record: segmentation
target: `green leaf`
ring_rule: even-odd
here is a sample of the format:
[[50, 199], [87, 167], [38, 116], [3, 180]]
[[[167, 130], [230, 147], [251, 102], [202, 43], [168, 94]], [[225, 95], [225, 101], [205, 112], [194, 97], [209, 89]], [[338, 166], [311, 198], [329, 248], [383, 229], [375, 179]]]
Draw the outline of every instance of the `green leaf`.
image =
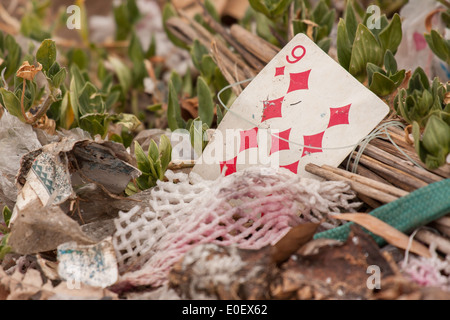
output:
[[155, 164], [159, 157], [159, 150], [157, 145], [155, 141], [153, 140], [151, 140], [148, 151], [148, 155], [153, 162]]
[[368, 82], [369, 86], [372, 84], [373, 76], [375, 73], [379, 73], [385, 75], [386, 75], [385, 71], [382, 68], [371, 63], [368, 63], [367, 66]]
[[190, 68], [188, 68], [186, 73], [183, 78], [183, 86], [182, 91], [187, 97], [191, 97], [193, 93], [193, 86], [192, 81]]
[[9, 112], [11, 114], [19, 118], [20, 120], [25, 121], [25, 120], [22, 115], [21, 111], [20, 100], [13, 93], [9, 91], [4, 88], [0, 88], [0, 94], [1, 94], [4, 106]]
[[379, 35], [379, 39], [382, 46], [384, 50], [390, 50], [394, 54], [396, 53], [399, 46], [402, 40], [402, 24], [400, 16], [397, 14], [395, 14], [387, 28], [382, 31]]
[[143, 174], [137, 178], [136, 181], [138, 185], [138, 186], [141, 190], [145, 190], [151, 188], [153, 185], [151, 177], [147, 174]]
[[12, 251], [12, 248], [7, 244], [8, 242], [9, 237], [11, 233], [6, 234], [8, 235], [4, 235], [0, 243], [0, 261], [3, 260], [6, 254]]
[[5, 79], [9, 79], [13, 75], [14, 75], [20, 66], [21, 62], [22, 51], [20, 47], [12, 36], [8, 34], [5, 38], [4, 43], [5, 48], [8, 52], [5, 58], [5, 62], [2, 64], [7, 68], [4, 75]]
[[204, 56], [210, 54], [205, 46], [201, 44], [199, 40], [195, 39], [191, 48], [190, 52], [193, 64], [199, 70], [201, 70], [201, 63]]
[[70, 50], [67, 55], [69, 65], [75, 64], [82, 70], [87, 69], [89, 65], [89, 58], [87, 54], [84, 50], [77, 48]]
[[75, 65], [73, 65], [70, 70], [72, 77], [72, 81], [74, 81], [74, 84], [76, 88], [77, 94], [77, 99], [81, 93], [81, 91], [85, 85], [86, 83], [86, 81], [81, 72], [79, 68]]
[[349, 70], [352, 53], [352, 43], [350, 42], [345, 21], [341, 18], [338, 24], [337, 41], [337, 53], [339, 62], [344, 69]]
[[387, 50], [385, 54], [384, 63], [385, 68], [388, 74], [392, 74], [397, 73], [398, 69], [398, 66], [395, 58], [393, 54], [390, 50]]
[[61, 70], [61, 67], [57, 61], [55, 61], [49, 69], [47, 73], [47, 77], [51, 79]]
[[43, 66], [43, 70], [48, 71], [49, 69], [53, 64], [56, 60], [56, 46], [55, 41], [49, 39], [45, 40], [44, 40], [37, 51], [36, 56], [36, 60]]
[[273, 4], [270, 9], [270, 17], [274, 18], [278, 17], [282, 15], [287, 11], [288, 7], [291, 3], [294, 0], [279, 0], [275, 1], [272, 1]]
[[249, 2], [252, 8], [256, 11], [264, 14], [265, 16], [270, 17], [270, 15], [271, 15], [269, 10], [265, 4], [262, 0], [249, 0]]
[[110, 56], [109, 59], [110, 63], [112, 64], [120, 83], [124, 96], [127, 96], [128, 89], [131, 87], [132, 81], [132, 75], [130, 70], [120, 59]]
[[427, 75], [424, 70], [420, 67], [418, 67], [414, 72], [409, 83], [408, 90], [408, 94], [413, 94], [414, 90], [423, 91], [424, 89], [426, 90], [430, 90], [430, 81]]
[[160, 159], [156, 159], [158, 160], [154, 163], [154, 167], [156, 172], [155, 176], [156, 180], [163, 180], [164, 178], [164, 172], [162, 170], [161, 165], [161, 161]]
[[112, 122], [116, 124], [121, 125], [131, 131], [135, 130], [141, 125], [141, 121], [133, 114], [123, 113], [119, 113], [121, 114], [112, 114], [108, 116], [108, 119], [112, 121]]
[[221, 107], [219, 106], [218, 105], [216, 109], [217, 117], [217, 127], [220, 124], [223, 119], [224, 115]]
[[205, 122], [209, 126], [211, 126], [213, 121], [214, 115], [214, 104], [210, 90], [203, 77], [198, 77], [197, 82], [197, 92], [199, 104], [198, 109], [198, 113], [200, 118], [202, 122]]
[[107, 128], [101, 123], [96, 119], [85, 118], [83, 117], [81, 118], [80, 119], [80, 128], [90, 133], [91, 135], [92, 136], [99, 135], [103, 138], [104, 138], [107, 132]]
[[164, 5], [162, 17], [163, 19], [163, 26], [166, 33], [171, 42], [177, 46], [186, 49], [188, 48], [186, 44], [182, 41], [178, 39], [175, 35], [173, 35], [167, 27], [167, 22], [170, 18], [175, 17], [177, 17], [177, 14], [174, 8], [171, 3], [167, 3]]
[[346, 31], [348, 39], [350, 44], [353, 44], [355, 39], [358, 26], [358, 22], [355, 13], [352, 3], [352, 1], [348, 1], [344, 17], [345, 21]]
[[5, 205], [2, 212], [3, 220], [5, 222], [6, 226], [9, 226], [9, 223], [12, 216], [12, 211]]
[[161, 135], [160, 140], [159, 151], [161, 162], [161, 168], [164, 173], [167, 169], [171, 161], [172, 155], [172, 146], [170, 141], [167, 137], [166, 135]]
[[141, 17], [141, 15], [138, 7], [135, 0], [127, 0], [126, 3], [127, 13], [129, 21], [133, 24], [135, 24]]
[[[326, 30], [325, 35], [326, 36], [328, 37], [330, 35], [334, 25], [334, 23], [336, 19], [336, 10], [334, 9], [328, 12], [319, 23], [320, 27], [321, 26]], [[319, 39], [317, 40], [322, 40], [320, 39]]]
[[42, 29], [43, 22], [36, 14], [32, 13], [27, 13], [22, 16], [20, 30], [21, 34], [28, 38], [30, 38], [39, 42], [43, 41], [43, 40], [51, 37], [50, 33]]
[[425, 34], [425, 38], [431, 50], [442, 60], [448, 63], [449, 63], [450, 57], [450, 46], [448, 41], [444, 39], [440, 33], [435, 30], [431, 30], [431, 34]]
[[213, 3], [209, 0], [205, 0], [204, 4], [205, 6], [206, 11], [208, 12], [215, 21], [220, 22], [220, 16], [217, 11]]
[[145, 58], [148, 59], [149, 59], [155, 56], [157, 51], [157, 44], [155, 36], [155, 33], [152, 33], [150, 44], [145, 54]]
[[400, 70], [395, 74], [391, 76], [390, 75], [390, 79], [395, 83], [396, 88], [398, 88], [403, 82], [406, 76], [406, 70]]
[[422, 139], [424, 148], [428, 151], [428, 153], [439, 159], [438, 166], [442, 166], [445, 162], [445, 158], [448, 154], [450, 149], [450, 127], [441, 119], [437, 115], [432, 115], [429, 119], [425, 128]]
[[148, 76], [145, 66], [144, 61], [144, 55], [142, 47], [139, 39], [133, 31], [129, 47], [128, 54], [130, 59], [133, 64], [133, 85], [138, 86], [142, 85], [144, 78]]
[[363, 82], [367, 74], [367, 70], [366, 69], [367, 63], [372, 63], [379, 66], [383, 63], [384, 53], [381, 47], [375, 37], [365, 25], [360, 24], [358, 27], [355, 39], [353, 46], [352, 53], [349, 70], [352, 75], [356, 77], [359, 81]]
[[63, 84], [66, 78], [67, 74], [67, 72], [65, 68], [61, 68], [58, 73], [56, 73], [52, 80], [52, 83], [53, 87], [58, 88]]
[[216, 64], [210, 55], [204, 55], [201, 61], [201, 71], [202, 75], [207, 82], [207, 83], [211, 83], [216, 68]]
[[172, 71], [170, 78], [170, 82], [171, 81], [173, 85], [175, 90], [178, 94], [182, 92], [183, 82], [182, 78], [181, 77], [176, 71]]
[[317, 42], [317, 45], [326, 53], [328, 53], [330, 49], [331, 45], [331, 38], [325, 38]]
[[389, 95], [390, 94], [396, 89], [395, 84], [393, 81], [386, 76], [380, 73], [374, 73], [373, 76], [372, 83], [369, 88], [370, 90], [380, 97], [384, 97]]
[[150, 172], [150, 162], [146, 154], [140, 145], [137, 141], [135, 141], [134, 150], [135, 155], [137, 163], [138, 163], [138, 169], [142, 171], [144, 173], [149, 174]]
[[168, 109], [167, 113], [168, 123], [170, 130], [174, 131], [180, 128], [185, 128], [185, 123], [181, 116], [181, 111], [178, 99], [178, 96], [173, 84], [170, 80], [169, 83], [169, 90], [168, 105]]
[[126, 40], [126, 39], [128, 35], [131, 30], [131, 24], [128, 17], [128, 12], [125, 4], [123, 4], [118, 6], [113, 9], [114, 16], [116, 27], [116, 35], [115, 37], [117, 41], [121, 41]]

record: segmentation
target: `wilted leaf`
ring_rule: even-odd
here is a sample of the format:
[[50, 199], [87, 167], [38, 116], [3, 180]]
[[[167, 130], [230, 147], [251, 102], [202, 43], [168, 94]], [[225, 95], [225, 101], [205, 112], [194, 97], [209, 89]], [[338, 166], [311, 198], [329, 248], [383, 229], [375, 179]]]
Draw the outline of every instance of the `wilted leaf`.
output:
[[301, 247], [312, 239], [317, 230], [317, 229], [320, 224], [314, 223], [305, 223], [297, 226], [293, 228], [280, 240], [273, 246], [272, 251], [272, 259], [275, 263], [279, 265], [285, 261]]
[[[354, 222], [362, 226], [373, 233], [381, 237], [391, 244], [402, 249], [407, 250], [409, 243], [409, 237], [403, 233], [386, 223], [371, 215], [367, 214], [339, 214], [332, 217], [339, 219]], [[416, 241], [413, 240], [411, 246], [410, 251], [415, 253], [424, 257], [431, 257], [429, 250], [424, 246]]]
[[37, 67], [33, 65], [30, 65], [28, 61], [24, 61], [23, 63], [16, 73], [17, 77], [31, 81], [32, 81], [38, 72], [42, 70], [42, 66], [40, 63], [38, 67]]

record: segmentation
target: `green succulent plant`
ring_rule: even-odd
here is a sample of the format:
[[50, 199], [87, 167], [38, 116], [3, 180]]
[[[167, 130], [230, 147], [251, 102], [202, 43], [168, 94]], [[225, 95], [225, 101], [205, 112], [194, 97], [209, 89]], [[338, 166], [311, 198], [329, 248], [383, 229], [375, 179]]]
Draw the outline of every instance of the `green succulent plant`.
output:
[[411, 78], [407, 89], [400, 90], [394, 101], [394, 107], [397, 113], [407, 122], [412, 125], [416, 151], [420, 158], [426, 165], [429, 169], [435, 169], [446, 163], [446, 158], [450, 151], [450, 104], [446, 103], [448, 94], [449, 84], [445, 85], [441, 83], [439, 79], [435, 78], [431, 84], [422, 68], [416, 69]]
[[135, 155], [138, 168], [142, 173], [136, 180], [136, 185], [134, 182], [130, 182], [125, 192], [129, 195], [139, 192], [139, 190], [145, 190], [155, 186], [157, 181], [164, 179], [164, 175], [171, 161], [172, 151], [171, 141], [165, 135], [161, 135], [159, 147], [153, 139], [146, 154], [139, 143], [135, 140]]

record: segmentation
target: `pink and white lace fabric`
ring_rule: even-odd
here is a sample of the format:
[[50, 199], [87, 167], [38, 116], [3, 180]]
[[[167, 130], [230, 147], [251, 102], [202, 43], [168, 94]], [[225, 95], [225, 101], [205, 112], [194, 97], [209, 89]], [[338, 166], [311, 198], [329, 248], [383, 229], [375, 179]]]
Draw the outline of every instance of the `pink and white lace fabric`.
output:
[[450, 255], [447, 255], [445, 261], [439, 258], [435, 250], [435, 245], [430, 245], [430, 251], [432, 254], [432, 258], [418, 257], [412, 257], [409, 262], [404, 261], [401, 266], [404, 273], [415, 282], [420, 285], [426, 287], [437, 287], [445, 291], [450, 292]]
[[135, 207], [127, 212], [121, 212], [115, 221], [116, 231], [113, 241], [117, 256], [121, 275], [119, 284], [159, 286], [167, 283], [168, 273], [173, 265], [190, 249], [199, 244], [211, 243], [224, 246], [233, 245], [243, 249], [257, 249], [276, 243], [293, 227], [304, 221], [320, 222], [326, 220], [321, 227], [330, 228], [340, 224], [331, 217], [329, 213], [350, 212], [360, 204], [351, 201], [355, 196], [346, 182], [323, 182], [302, 178], [284, 169], [277, 171], [265, 168], [253, 168], [225, 177], [221, 177], [214, 181], [207, 181], [194, 174], [166, 172], [167, 182], [158, 181], [158, 185], [152, 190], [148, 202], [144, 205]]

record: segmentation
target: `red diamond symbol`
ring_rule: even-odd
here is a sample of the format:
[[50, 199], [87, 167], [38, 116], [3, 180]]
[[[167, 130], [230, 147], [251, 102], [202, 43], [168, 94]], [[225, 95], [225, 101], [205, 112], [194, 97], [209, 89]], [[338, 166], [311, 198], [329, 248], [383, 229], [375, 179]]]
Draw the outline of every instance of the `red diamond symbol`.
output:
[[240, 144], [240, 152], [244, 151], [251, 148], [257, 148], [258, 146], [257, 136], [258, 130], [258, 126], [254, 128], [249, 130], [243, 131], [240, 132], [240, 139], [241, 137]]
[[[270, 155], [276, 152], [278, 152], [284, 150], [288, 150], [290, 149], [289, 142], [284, 140], [288, 140], [289, 140], [291, 129], [288, 129], [288, 130], [281, 132], [278, 134], [275, 133], [271, 135], [272, 143], [270, 153]], [[286, 139], [282, 140], [279, 138]]]
[[224, 170], [224, 167], [226, 167], [225, 174], [225, 176], [231, 175], [237, 171], [236, 165], [237, 161], [237, 155], [235, 158], [222, 162], [220, 162], [220, 168], [221, 174]]
[[349, 124], [349, 113], [351, 106], [351, 104], [348, 105], [340, 108], [330, 108], [330, 120], [327, 128], [333, 127], [338, 125]]
[[[322, 151], [322, 144], [323, 138], [325, 131], [318, 134], [309, 136], [304, 136], [304, 144], [305, 146], [303, 151], [302, 156], [303, 157], [312, 153], [321, 153]], [[312, 147], [314, 148], [309, 148]]]
[[289, 170], [295, 174], [299, 173], [298, 172], [298, 166], [300, 161], [298, 161], [289, 165], [283, 166], [279, 166], [282, 168], [288, 169]]
[[284, 99], [284, 96], [280, 98], [273, 100], [268, 100], [263, 102], [264, 106], [262, 118], [261, 122], [268, 120], [272, 118], [278, 118], [282, 117], [282, 113], [281, 111], [282, 107], [282, 103]]
[[308, 71], [300, 73], [290, 73], [290, 85], [288, 90], [287, 93], [293, 92], [295, 91], [309, 89], [309, 78], [311, 71], [311, 70]]
[[285, 70], [285, 66], [281, 67], [278, 67], [276, 68], [275, 77], [277, 76], [284, 75]]

